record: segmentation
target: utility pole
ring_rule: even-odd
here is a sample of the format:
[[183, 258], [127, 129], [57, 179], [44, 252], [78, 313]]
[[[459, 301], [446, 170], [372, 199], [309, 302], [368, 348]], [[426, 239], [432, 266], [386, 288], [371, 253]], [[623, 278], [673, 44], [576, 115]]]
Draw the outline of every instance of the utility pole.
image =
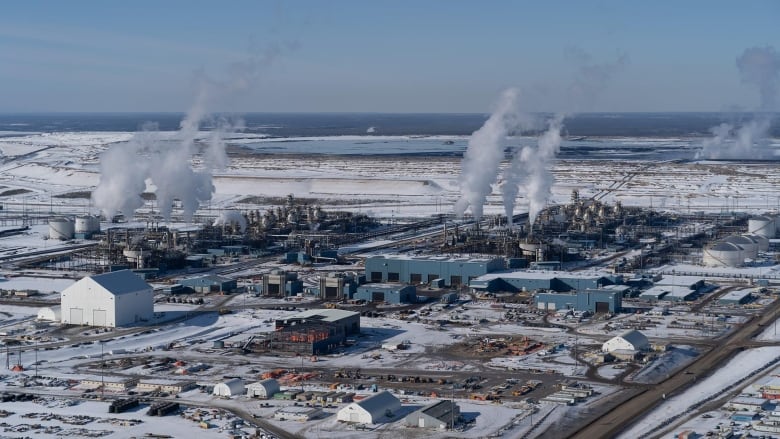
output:
[[104, 395], [104, 372], [105, 368], [104, 357], [104, 344], [101, 340], [100, 342], [101, 348], [101, 380], [101, 399], [103, 399]]
[[454, 400], [455, 380], [453, 378], [451, 386], [451, 396], [450, 405], [451, 403], [450, 412], [450, 431], [454, 430], [454, 421], [455, 423], [454, 414], [454, 409], [455, 405]]

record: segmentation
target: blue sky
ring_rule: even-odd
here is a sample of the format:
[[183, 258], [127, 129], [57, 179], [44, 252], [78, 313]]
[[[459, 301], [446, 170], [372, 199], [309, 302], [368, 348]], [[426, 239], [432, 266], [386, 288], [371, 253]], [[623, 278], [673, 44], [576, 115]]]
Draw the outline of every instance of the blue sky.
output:
[[[217, 85], [211, 111], [322, 112], [487, 112], [503, 88], [518, 87], [529, 111], [718, 111], [756, 108], [760, 101], [755, 87], [742, 84], [734, 61], [748, 47], [780, 46], [780, 1], [460, 1], [456, 0], [330, 1], [80, 1], [4, 2], [0, 19], [0, 112], [69, 111], [184, 111], [193, 104], [202, 77]], [[569, 92], [573, 84], [582, 84], [583, 65], [605, 74], [593, 87], [589, 100], [574, 102]], [[251, 66], [241, 87], [234, 87], [236, 65]]]

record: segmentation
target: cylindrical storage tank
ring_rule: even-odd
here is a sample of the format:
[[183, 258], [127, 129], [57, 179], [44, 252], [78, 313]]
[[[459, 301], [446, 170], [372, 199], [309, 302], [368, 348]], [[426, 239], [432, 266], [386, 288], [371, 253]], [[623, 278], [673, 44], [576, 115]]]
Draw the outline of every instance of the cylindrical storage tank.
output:
[[528, 242], [522, 242], [520, 243], [519, 244], [519, 248], [525, 252], [532, 253], [536, 253], [541, 247], [542, 249], [542, 244], [538, 243]]
[[727, 242], [735, 244], [741, 247], [744, 251], [744, 258], [755, 259], [758, 255], [759, 248], [758, 247], [758, 243], [745, 236], [733, 235], [727, 237], [722, 240], [723, 242]]
[[89, 228], [90, 216], [77, 216], [75, 220], [75, 233], [89, 233]]
[[774, 218], [764, 216], [759, 216], [748, 219], [748, 233], [763, 236], [768, 239], [772, 239], [776, 236], [777, 226]]
[[759, 252], [764, 252], [768, 251], [769, 245], [769, 238], [761, 235], [753, 234], [743, 235], [757, 243]]
[[49, 220], [49, 235], [50, 239], [55, 239], [64, 240], [73, 239], [75, 231], [75, 227], [73, 221], [67, 218], [57, 218]]
[[726, 242], [718, 242], [713, 245], [704, 249], [702, 263], [707, 266], [722, 267], [741, 267], [744, 263], [744, 253], [741, 247], [737, 244]]
[[93, 233], [100, 232], [100, 217], [96, 215], [95, 216], [91, 216], [89, 217], [88, 226], [88, 231], [89, 233]]

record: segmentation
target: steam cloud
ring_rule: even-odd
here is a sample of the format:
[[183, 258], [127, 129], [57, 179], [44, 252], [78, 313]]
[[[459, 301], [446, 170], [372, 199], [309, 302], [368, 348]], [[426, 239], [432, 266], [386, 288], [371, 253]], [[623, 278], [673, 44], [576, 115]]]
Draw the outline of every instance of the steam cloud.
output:
[[539, 137], [536, 151], [528, 147], [524, 148], [522, 156], [529, 172], [529, 176], [526, 185], [529, 201], [529, 222], [533, 225], [538, 213], [544, 208], [554, 183], [554, 176], [548, 167], [559, 151], [562, 139], [560, 134], [563, 122], [563, 115], [558, 114], [549, 121], [547, 131]]
[[[759, 114], [752, 120], [739, 126], [725, 123], [711, 129], [713, 137], [704, 141], [696, 159], [777, 159], [774, 151], [768, 148], [769, 142], [768, 138], [771, 125], [771, 119], [769, 114]], [[780, 56], [772, 46], [747, 48], [735, 61], [743, 83], [754, 85], [758, 88], [760, 96], [760, 110], [766, 111], [775, 109], [776, 104], [778, 77], [780, 73]]]
[[475, 220], [479, 220], [483, 214], [483, 207], [487, 197], [492, 193], [492, 185], [496, 180], [500, 163], [503, 158], [503, 141], [510, 131], [512, 120], [516, 119], [518, 91], [511, 87], [502, 93], [496, 109], [480, 129], [474, 132], [469, 140], [467, 148], [462, 162], [461, 179], [461, 196], [455, 204], [454, 209], [457, 216], [463, 216], [469, 207]]
[[213, 226], [216, 226], [228, 224], [235, 224], [239, 225], [241, 232], [245, 232], [247, 226], [247, 222], [245, 217], [239, 212], [234, 210], [228, 210], [222, 212], [218, 218], [214, 221]]
[[746, 49], [737, 59], [736, 64], [739, 70], [741, 79], [743, 83], [755, 85], [758, 87], [761, 103], [760, 110], [774, 110], [775, 108], [778, 83], [778, 77], [780, 73], [780, 56], [774, 47], [767, 46], [765, 47], [754, 47]]
[[759, 159], [763, 160], [776, 158], [774, 152], [768, 148], [769, 141], [768, 136], [771, 124], [769, 118], [764, 115], [739, 127], [730, 124], [724, 123], [711, 129], [713, 137], [704, 141], [701, 150], [696, 157], [700, 159]]
[[[156, 126], [147, 125], [126, 144], [119, 144], [110, 148], [101, 156], [100, 167], [101, 174], [99, 184], [92, 194], [93, 203], [108, 219], [120, 212], [129, 217], [145, 203], [141, 195], [148, 186], [153, 189], [162, 215], [166, 220], [170, 219], [174, 200], [180, 200], [184, 220], [189, 222], [201, 204], [210, 200], [215, 190], [212, 177], [213, 171], [225, 168], [228, 161], [225, 149], [224, 134], [242, 130], [243, 122], [209, 118], [208, 109], [214, 106], [217, 101], [231, 98], [249, 89], [257, 79], [260, 72], [285, 52], [297, 48], [297, 43], [272, 44], [247, 60], [229, 65], [226, 81], [220, 81], [210, 78], [203, 72], [196, 72], [197, 93], [194, 103], [180, 124], [180, 129], [173, 136], [159, 132]], [[217, 125], [208, 135], [204, 142], [199, 140], [201, 125], [209, 119]]]
[[[481, 128], [472, 134], [462, 163], [461, 182], [461, 196], [455, 205], [455, 213], [461, 217], [469, 207], [476, 221], [483, 216], [483, 207], [488, 195], [492, 194], [492, 184], [496, 182], [501, 161], [504, 157], [504, 141], [507, 136], [520, 132], [539, 128], [541, 124], [538, 118], [519, 110], [518, 100], [519, 92], [515, 89], [508, 89], [502, 93], [496, 109]], [[526, 147], [516, 153], [512, 161], [504, 170], [502, 177], [502, 195], [505, 213], [509, 221], [512, 217], [520, 185], [524, 183], [529, 199], [529, 213], [532, 222], [540, 210], [544, 208], [554, 181], [553, 177], [548, 168], [550, 162], [554, 159], [560, 148], [563, 115], [556, 115], [552, 120], [548, 121], [546, 130], [539, 138], [536, 147]]]
[[[101, 177], [98, 185], [91, 195], [94, 203], [108, 219], [120, 212], [130, 217], [135, 210], [143, 206], [144, 202], [140, 195], [149, 186], [155, 192], [161, 216], [170, 220], [174, 200], [179, 199], [185, 221], [190, 221], [200, 205], [210, 199], [215, 189], [212, 180], [212, 172], [223, 167], [228, 163], [222, 134], [233, 128], [227, 121], [220, 122], [220, 127], [212, 132], [201, 153], [195, 142], [201, 121], [196, 122], [188, 117], [183, 121], [181, 130], [173, 135], [159, 132], [155, 126], [147, 125], [126, 144], [115, 145], [102, 155], [100, 165]], [[194, 169], [193, 164], [200, 157], [199, 169]]]

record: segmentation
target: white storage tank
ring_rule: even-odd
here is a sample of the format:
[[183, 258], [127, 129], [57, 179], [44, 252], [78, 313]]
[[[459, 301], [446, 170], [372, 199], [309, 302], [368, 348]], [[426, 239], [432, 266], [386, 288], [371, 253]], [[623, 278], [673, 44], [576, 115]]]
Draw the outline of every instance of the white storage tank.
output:
[[73, 239], [75, 231], [75, 227], [73, 221], [67, 218], [54, 218], [49, 221], [49, 235], [50, 239], [54, 239], [65, 240]]
[[758, 244], [758, 248], [759, 252], [764, 252], [768, 251], [770, 242], [768, 238], [764, 236], [755, 234], [747, 234], [743, 235], [749, 238]]
[[722, 239], [723, 242], [727, 242], [735, 244], [741, 247], [744, 251], [743, 257], [753, 259], [757, 258], [759, 249], [758, 243], [746, 236], [733, 235]]
[[744, 263], [744, 250], [738, 245], [733, 243], [720, 241], [709, 247], [706, 247], [703, 252], [703, 265], [718, 267], [741, 267]]
[[75, 233], [80, 233], [89, 234], [101, 231], [100, 230], [100, 222], [99, 217], [95, 216], [87, 215], [77, 216], [75, 220]]
[[772, 239], [775, 238], [777, 230], [777, 225], [774, 218], [767, 216], [759, 216], [748, 219], [748, 233], [763, 236], [768, 239]]

